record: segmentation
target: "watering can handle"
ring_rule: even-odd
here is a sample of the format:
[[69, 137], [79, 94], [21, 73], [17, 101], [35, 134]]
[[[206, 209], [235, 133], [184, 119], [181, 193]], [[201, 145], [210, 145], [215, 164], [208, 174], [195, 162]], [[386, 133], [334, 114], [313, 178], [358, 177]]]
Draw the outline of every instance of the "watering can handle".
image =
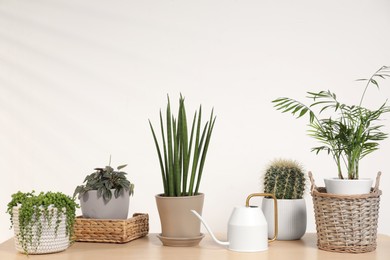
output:
[[271, 242], [272, 242], [276, 240], [278, 233], [278, 217], [277, 204], [277, 200], [274, 194], [268, 193], [253, 193], [248, 196], [246, 200], [246, 207], [250, 207], [249, 202], [252, 197], [260, 197], [258, 196], [267, 197], [272, 197], [274, 201], [274, 237], [268, 241]]

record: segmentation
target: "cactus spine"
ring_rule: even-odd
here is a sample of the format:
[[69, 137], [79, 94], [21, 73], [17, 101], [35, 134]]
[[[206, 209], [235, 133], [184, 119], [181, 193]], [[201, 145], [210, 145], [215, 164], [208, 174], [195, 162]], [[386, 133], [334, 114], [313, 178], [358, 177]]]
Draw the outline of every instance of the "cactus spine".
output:
[[301, 199], [303, 195], [305, 189], [306, 181], [305, 175], [303, 169], [301, 165], [294, 161], [290, 160], [279, 159], [274, 161], [270, 164], [266, 170], [265, 174], [264, 183], [264, 193], [271, 193], [275, 195], [277, 199]]

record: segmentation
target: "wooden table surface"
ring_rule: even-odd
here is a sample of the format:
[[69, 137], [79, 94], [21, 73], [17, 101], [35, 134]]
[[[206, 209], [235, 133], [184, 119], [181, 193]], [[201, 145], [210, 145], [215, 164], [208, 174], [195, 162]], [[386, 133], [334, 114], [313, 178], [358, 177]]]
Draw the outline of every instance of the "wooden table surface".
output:
[[361, 260], [390, 260], [390, 237], [385, 235], [379, 235], [377, 241], [378, 245], [376, 251], [362, 254], [355, 254], [335, 253], [318, 250], [316, 246], [316, 235], [308, 232], [301, 240], [291, 241], [278, 241], [271, 243], [267, 251], [255, 253], [239, 253], [228, 250], [214, 243], [209, 236], [205, 237], [197, 247], [164, 247], [154, 233], [143, 238], [124, 244], [95, 243], [77, 242], [65, 251], [53, 254], [41, 255], [30, 255], [27, 259], [27, 256], [17, 252], [14, 247], [14, 242], [12, 238], [0, 244], [0, 260], [39, 260], [44, 259], [67, 260], [89, 260], [152, 259], [209, 259], [213, 260], [218, 259], [239, 259], [243, 260], [248, 259], [285, 260], [320, 260], [327, 259], [336, 260], [340, 259]]

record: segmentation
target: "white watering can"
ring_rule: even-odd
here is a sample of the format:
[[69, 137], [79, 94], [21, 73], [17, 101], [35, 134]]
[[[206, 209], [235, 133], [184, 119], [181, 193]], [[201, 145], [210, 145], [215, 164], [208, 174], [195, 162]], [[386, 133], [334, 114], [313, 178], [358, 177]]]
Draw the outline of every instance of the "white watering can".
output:
[[[220, 241], [216, 238], [207, 224], [199, 214], [195, 210], [191, 210], [201, 221], [215, 242], [221, 245], [227, 246], [229, 250], [241, 252], [256, 252], [268, 250], [268, 243], [276, 240], [278, 231], [277, 208], [277, 202], [276, 198], [273, 194], [263, 193], [255, 193], [249, 195], [246, 200], [246, 207], [235, 207], [230, 217], [228, 224], [228, 231], [227, 233], [228, 241], [224, 242]], [[275, 230], [274, 237], [270, 240], [268, 240], [268, 228], [266, 220], [262, 211], [259, 207], [249, 205], [250, 198], [258, 196], [268, 196], [274, 198], [274, 216]]]

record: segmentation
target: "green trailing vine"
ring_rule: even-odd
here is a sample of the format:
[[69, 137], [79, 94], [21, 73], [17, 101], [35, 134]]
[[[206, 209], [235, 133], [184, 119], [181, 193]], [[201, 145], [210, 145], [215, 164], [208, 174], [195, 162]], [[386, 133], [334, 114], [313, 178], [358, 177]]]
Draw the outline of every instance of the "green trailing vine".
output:
[[7, 211], [10, 215], [11, 227], [15, 225], [13, 218], [13, 207], [19, 207], [19, 214], [18, 218], [20, 231], [17, 238], [25, 253], [28, 254], [28, 248], [31, 247], [36, 251], [40, 244], [40, 240], [42, 235], [42, 230], [43, 226], [40, 218], [43, 216], [46, 220], [50, 229], [53, 218], [56, 218], [55, 235], [57, 235], [58, 229], [61, 222], [61, 217], [63, 213], [66, 217], [66, 235], [69, 235], [69, 240], [71, 241], [73, 234], [73, 228], [76, 216], [75, 211], [79, 206], [72, 198], [59, 192], [40, 192], [37, 196], [34, 191], [26, 193], [19, 191], [12, 195], [12, 199], [7, 206]]

